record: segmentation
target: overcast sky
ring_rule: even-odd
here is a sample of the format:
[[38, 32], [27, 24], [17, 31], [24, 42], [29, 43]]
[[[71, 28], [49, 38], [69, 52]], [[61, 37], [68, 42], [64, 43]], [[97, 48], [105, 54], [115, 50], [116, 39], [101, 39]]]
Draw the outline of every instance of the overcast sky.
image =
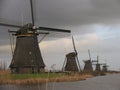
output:
[[[120, 19], [120, 1], [118, 0], [34, 0], [34, 4], [35, 24], [37, 26], [42, 26], [62, 28], [71, 30], [74, 37], [77, 50], [78, 51], [79, 59], [82, 69], [84, 65], [83, 60], [88, 59], [88, 49], [92, 50], [91, 51], [91, 55], [92, 59], [96, 59], [97, 55], [100, 57], [100, 63], [104, 63], [106, 60], [109, 66], [110, 66], [109, 69], [118, 70], [120, 70], [120, 54], [119, 56], [120, 50]], [[73, 47], [71, 42], [71, 38], [65, 38], [67, 37], [56, 39], [50, 39], [49, 40], [50, 36], [47, 36], [45, 40], [44, 40], [39, 44], [43, 57], [45, 63], [48, 69], [52, 64], [56, 64], [55, 68], [58, 69], [62, 68], [62, 64], [63, 64], [65, 58], [65, 54], [66, 54], [73, 51]], [[0, 0], [0, 22], [8, 23], [12, 24], [23, 25], [27, 23], [31, 22], [30, 7], [30, 5], [29, 0]], [[1, 60], [5, 60], [9, 63], [7, 64], [9, 65], [11, 58], [11, 54], [9, 40], [9, 36], [7, 31], [8, 29], [13, 30], [17, 30], [16, 28], [4, 27], [0, 26], [0, 58]], [[58, 37], [57, 36], [56, 34], [54, 38]]]

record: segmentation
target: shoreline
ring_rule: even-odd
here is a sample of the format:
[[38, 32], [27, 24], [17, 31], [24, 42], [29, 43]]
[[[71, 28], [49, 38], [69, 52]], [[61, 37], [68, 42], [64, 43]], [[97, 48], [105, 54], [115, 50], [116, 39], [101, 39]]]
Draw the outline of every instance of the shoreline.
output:
[[103, 75], [101, 74], [96, 74], [96, 72], [93, 72], [97, 75], [92, 74], [82, 73], [73, 73], [69, 75], [62, 73], [49, 73], [49, 77], [48, 74], [48, 73], [32, 74], [11, 74], [11, 73], [7, 71], [7, 72], [2, 71], [1, 73], [0, 71], [0, 85], [12, 85], [10, 84], [14, 85], [12, 84], [17, 85], [25, 85], [36, 84], [40, 84], [52, 82], [67, 82], [78, 81], [82, 81], [87, 79], [88, 78], [92, 78], [96, 76], [101, 76], [110, 74], [114, 74], [112, 73], [104, 73]]
[[[89, 74], [73, 74], [69, 75], [63, 74], [55, 74], [55, 76], [51, 76], [54, 74], [52, 72], [48, 78], [47, 74], [48, 75], [47, 73], [43, 75], [46, 75], [46, 77], [38, 76], [42, 74], [20, 74], [21, 75], [17, 74], [13, 74], [6, 72], [1, 72], [0, 75], [0, 85], [7, 85], [11, 84], [20, 85], [24, 85], [29, 84], [27, 85], [32, 84], [41, 84], [51, 82], [64, 82], [79, 81], [86, 80], [86, 78], [90, 78], [95, 77], [93, 75]], [[24, 79], [23, 80], [23, 76], [27, 76], [28, 75], [28, 77]], [[33, 77], [31, 76], [30, 78], [29, 75], [33, 75]], [[17, 80], [16, 78], [17, 76]]]
[[0, 80], [0, 85], [7, 85], [11, 84], [20, 85], [24, 85], [29, 84], [27, 85], [32, 84], [40, 84], [52, 82], [65, 82], [78, 81], [86, 80], [86, 78], [91, 78], [94, 76], [90, 75], [85, 75], [81, 76], [77, 77], [79, 76], [67, 76], [55, 78], [45, 79], [37, 78], [31, 79], [33, 78], [22, 80]]

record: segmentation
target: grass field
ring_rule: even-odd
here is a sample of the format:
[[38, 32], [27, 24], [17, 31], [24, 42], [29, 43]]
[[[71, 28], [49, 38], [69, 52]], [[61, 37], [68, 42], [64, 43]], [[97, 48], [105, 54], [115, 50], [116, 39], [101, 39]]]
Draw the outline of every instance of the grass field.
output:
[[93, 77], [91, 76], [93, 75], [85, 74], [81, 75], [77, 74], [66, 75], [65, 73], [46, 73], [32, 74], [12, 74], [8, 71], [0, 71], [0, 84], [31, 84], [42, 83], [51, 82], [55, 82], [70, 81], [85, 80], [87, 78]]
[[49, 73], [51, 74], [45, 73], [41, 73], [37, 74], [12, 74], [10, 75], [12, 80], [13, 78], [14, 80], [19, 79], [23, 79], [36, 78], [51, 78], [60, 77], [62, 75], [59, 73]]

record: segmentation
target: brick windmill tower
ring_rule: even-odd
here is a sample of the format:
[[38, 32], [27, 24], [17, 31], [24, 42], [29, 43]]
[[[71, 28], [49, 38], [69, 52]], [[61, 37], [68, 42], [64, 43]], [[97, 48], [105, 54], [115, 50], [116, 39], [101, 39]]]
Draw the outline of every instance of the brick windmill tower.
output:
[[105, 63], [104, 65], [103, 63], [102, 70], [103, 72], [107, 72], [108, 71], [108, 67], [110, 67]]
[[75, 45], [74, 39], [72, 36], [73, 49], [74, 47], [74, 52], [69, 52], [71, 53], [66, 54], [64, 63], [63, 64], [62, 71], [66, 71], [77, 72], [81, 71], [80, 64], [78, 59], [78, 55]]
[[13, 52], [13, 55], [12, 60], [9, 67], [10, 67], [11, 71], [14, 73], [36, 73], [43, 72], [45, 67], [45, 64], [42, 57], [40, 49], [38, 43], [38, 35], [42, 34], [46, 35], [50, 34], [50, 31], [56, 32], [60, 32], [69, 33], [72, 31], [68, 30], [54, 28], [42, 27], [36, 27], [34, 24], [34, 19], [33, 2], [34, 1], [30, 0], [31, 12], [31, 23], [29, 23], [23, 26], [13, 25], [12, 24], [0, 23], [0, 25], [8, 27], [19, 28], [17, 31], [10, 31], [8, 32], [16, 37], [16, 44], [15, 48]]
[[93, 64], [95, 62], [97, 63], [92, 65], [95, 65], [95, 71], [101, 71], [101, 65], [102, 65], [104, 64], [100, 64], [99, 61], [99, 56], [97, 56], [97, 60], [92, 60]]
[[88, 50], [89, 58], [88, 60], [84, 60], [84, 64], [85, 63], [83, 71], [87, 73], [89, 73], [93, 72], [92, 62], [91, 59], [90, 50]]
[[105, 63], [102, 64], [102, 70], [103, 72], [107, 72], [108, 70], [109, 65], [108, 67], [107, 62], [107, 61], [105, 59]]

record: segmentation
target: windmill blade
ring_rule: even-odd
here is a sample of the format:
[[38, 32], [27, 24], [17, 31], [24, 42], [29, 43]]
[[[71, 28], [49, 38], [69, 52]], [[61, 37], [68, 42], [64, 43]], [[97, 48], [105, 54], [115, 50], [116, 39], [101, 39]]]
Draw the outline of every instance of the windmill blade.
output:
[[77, 50], [76, 49], [74, 39], [72, 35], [72, 41], [74, 50], [77, 55]]
[[91, 60], [91, 56], [90, 51], [88, 48], [89, 59]]
[[[71, 36], [71, 33], [70, 32], [72, 31], [68, 30], [55, 28], [44, 27], [41, 27], [37, 28], [37, 30], [38, 34], [40, 32], [44, 32], [48, 33], [49, 32], [48, 38], [45, 40], [51, 40], [60, 39]], [[40, 36], [39, 35], [39, 37], [40, 37]]]
[[44, 34], [44, 36], [40, 39], [38, 43], [39, 43], [50, 33], [48, 32], [40, 32], [38, 33], [37, 31], [37, 34]]
[[10, 24], [0, 23], [0, 26], [4, 26], [17, 28], [23, 27], [22, 26]]
[[97, 56], [97, 65], [99, 61], [99, 56]]
[[9, 33], [16, 33], [18, 31], [14, 31], [8, 30]]
[[[74, 50], [76, 54], [77, 54], [77, 51], [75, 46], [74, 37], [72, 35], [72, 41]], [[78, 55], [76, 55], [76, 57], [78, 65], [80, 71], [82, 71], [81, 67], [79, 62]]]
[[74, 50], [76, 54], [76, 59], [78, 60], [76, 60], [78, 64], [79, 70], [82, 71], [79, 61], [76, 48], [75, 45], [74, 39], [72, 35], [72, 41]]
[[78, 65], [80, 71], [82, 71], [81, 67], [79, 62], [78, 55], [76, 57]]
[[49, 32], [37, 32], [37, 34], [49, 34]]
[[101, 63], [99, 64], [106, 65], [106, 63], [105, 63]]
[[10, 42], [11, 49], [12, 57], [14, 54], [14, 44], [15, 46], [14, 41], [13, 33], [15, 33], [15, 31], [12, 31], [8, 29]]
[[36, 29], [40, 30], [49, 31], [62, 32], [71, 33], [71, 30], [68, 30], [55, 28], [43, 27], [39, 27]]
[[67, 57], [65, 57], [65, 59], [63, 63], [62, 70], [63, 72], [65, 69], [65, 65], [67, 61]]
[[33, 0], [30, 0], [31, 13], [31, 18], [33, 26], [34, 24], [34, 15], [33, 4]]
[[39, 41], [38, 43], [41, 43], [42, 41], [48, 34], [45, 34]]

